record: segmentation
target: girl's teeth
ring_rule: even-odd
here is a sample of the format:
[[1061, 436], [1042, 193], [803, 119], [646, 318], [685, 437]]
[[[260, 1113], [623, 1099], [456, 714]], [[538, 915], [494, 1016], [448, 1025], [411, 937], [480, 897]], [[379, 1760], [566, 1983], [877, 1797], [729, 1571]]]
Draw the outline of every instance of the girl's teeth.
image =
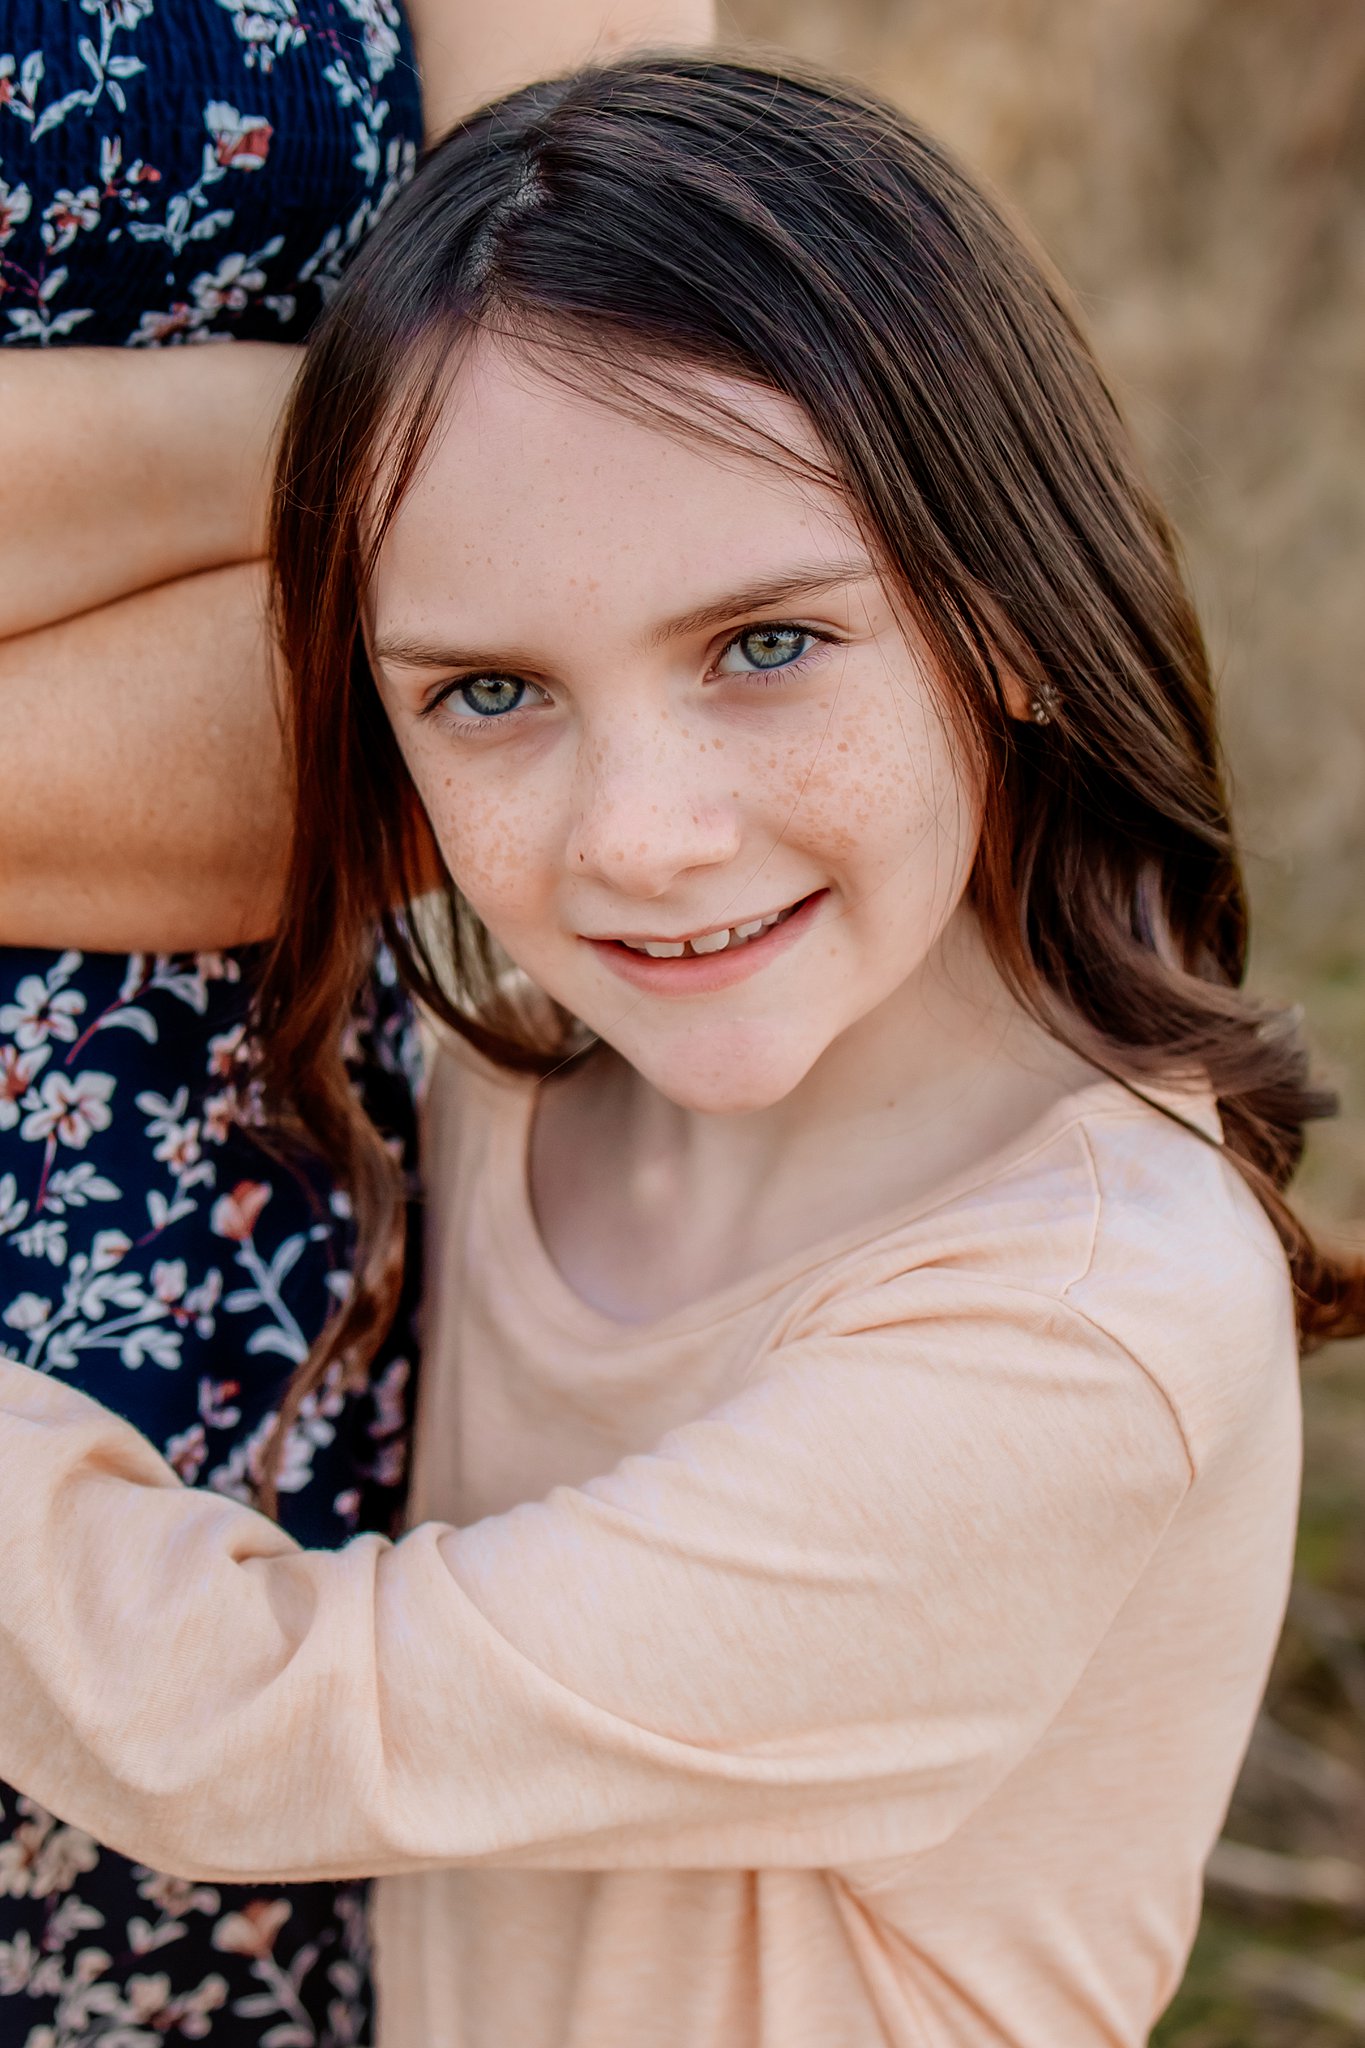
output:
[[783, 910], [761, 919], [752, 920], [734, 927], [704, 935], [691, 941], [671, 942], [625, 942], [631, 949], [656, 959], [675, 959], [686, 955], [709, 955], [725, 950], [727, 946], [743, 944], [783, 921], [791, 910]]

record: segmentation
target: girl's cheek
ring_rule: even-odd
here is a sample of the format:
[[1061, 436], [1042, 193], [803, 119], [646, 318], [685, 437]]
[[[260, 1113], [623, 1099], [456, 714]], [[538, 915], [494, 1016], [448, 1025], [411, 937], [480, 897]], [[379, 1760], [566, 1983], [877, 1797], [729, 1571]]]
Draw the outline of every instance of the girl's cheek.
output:
[[423, 792], [439, 845], [454, 881], [476, 909], [503, 906], [513, 910], [530, 893], [536, 878], [544, 875], [544, 850], [536, 833], [536, 807], [514, 786], [489, 787], [486, 779], [449, 772], [439, 775], [430, 794]]

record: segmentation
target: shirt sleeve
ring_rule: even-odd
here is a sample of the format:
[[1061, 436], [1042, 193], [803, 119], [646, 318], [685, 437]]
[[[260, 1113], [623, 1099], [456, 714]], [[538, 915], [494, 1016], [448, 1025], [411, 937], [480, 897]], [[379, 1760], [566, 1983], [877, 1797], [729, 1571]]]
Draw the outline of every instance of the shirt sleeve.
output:
[[0, 1773], [63, 1817], [149, 1865], [203, 1878], [301, 1879], [485, 1862], [551, 1868], [814, 1866], [919, 1851], [947, 1838], [1034, 1745], [1064, 1702], [1147, 1563], [1191, 1480], [1184, 1442], [1166, 1399], [1128, 1352], [1059, 1302], [930, 1271], [875, 1288], [773, 1355], [743, 1393], [600, 1478], [459, 1530], [430, 1523], [395, 1544], [363, 1536], [336, 1553], [307, 1553], [249, 1508], [184, 1486], [132, 1428], [61, 1383], [0, 1362]]

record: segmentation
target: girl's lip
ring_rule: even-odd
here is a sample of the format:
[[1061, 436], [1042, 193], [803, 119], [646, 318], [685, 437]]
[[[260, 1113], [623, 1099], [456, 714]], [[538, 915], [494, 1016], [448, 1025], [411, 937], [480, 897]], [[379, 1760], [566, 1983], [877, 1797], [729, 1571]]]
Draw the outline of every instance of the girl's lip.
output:
[[810, 925], [829, 892], [823, 888], [807, 897], [782, 921], [744, 944], [707, 955], [659, 959], [632, 950], [616, 940], [584, 940], [614, 973], [642, 992], [676, 997], [708, 994], [728, 988], [757, 972], [799, 938]]

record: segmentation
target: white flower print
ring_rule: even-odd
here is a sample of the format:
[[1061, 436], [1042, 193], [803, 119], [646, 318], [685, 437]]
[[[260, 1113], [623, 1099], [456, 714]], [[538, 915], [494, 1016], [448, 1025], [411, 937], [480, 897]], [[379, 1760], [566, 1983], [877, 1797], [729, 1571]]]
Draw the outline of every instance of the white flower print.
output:
[[30, 125], [34, 122], [37, 92], [44, 78], [45, 60], [40, 49], [29, 53], [20, 66], [12, 53], [0, 54], [0, 109], [8, 109], [16, 118]]
[[44, 211], [41, 233], [44, 244], [54, 254], [68, 249], [81, 231], [96, 227], [100, 218], [100, 194], [94, 186], [85, 186], [78, 193], [61, 187]]
[[225, 257], [214, 271], [202, 274], [193, 280], [190, 288], [195, 307], [206, 321], [223, 311], [240, 312], [249, 304], [252, 296], [264, 290], [268, 278], [261, 264], [277, 254], [283, 243], [283, 237], [276, 237], [253, 256], [235, 254]]
[[27, 1291], [15, 1297], [3, 1311], [3, 1321], [10, 1327], [22, 1333], [32, 1332], [43, 1328], [51, 1319], [53, 1305], [51, 1301]]
[[12, 1942], [0, 1942], [0, 1997], [12, 1997], [28, 1990], [40, 1954], [27, 1930], [21, 1928]]
[[99, 1173], [89, 1161], [81, 1161], [68, 1168], [59, 1169], [51, 1173], [47, 1181], [44, 1206], [48, 1212], [60, 1215], [68, 1208], [79, 1209], [94, 1201], [106, 1201], [118, 1199], [120, 1191], [113, 1183]]
[[98, 1855], [97, 1846], [89, 1835], [63, 1825], [33, 1801], [20, 1796], [17, 1807], [24, 1816], [8, 1839], [0, 1842], [0, 1896], [41, 1898], [68, 1891], [76, 1876], [93, 1868]]
[[0, 1176], [0, 1237], [17, 1229], [27, 1215], [29, 1206], [27, 1200], [19, 1197], [17, 1178], [12, 1172]]
[[362, 37], [368, 71], [372, 82], [377, 83], [391, 70], [400, 50], [398, 30], [399, 12], [392, 0], [342, 0], [348, 14], [362, 25]]
[[143, 1866], [138, 1866], [138, 1895], [165, 1914], [178, 1918], [190, 1913], [218, 1914], [221, 1896], [215, 1888], [197, 1884], [193, 1881], [152, 1871]]
[[307, 31], [299, 21], [295, 0], [218, 0], [218, 4], [231, 14], [235, 31], [245, 46], [244, 61], [248, 68], [256, 67], [265, 72], [271, 71], [276, 59], [307, 41]]
[[90, 85], [73, 89], [37, 114], [36, 92], [43, 75], [41, 60], [28, 102], [34, 142], [65, 121], [77, 109], [90, 114], [105, 96], [121, 114], [128, 109], [123, 83], [146, 69], [142, 60], [127, 53], [114, 54], [113, 43], [117, 34], [134, 30], [151, 11], [155, 0], [81, 0], [82, 11], [98, 20], [99, 46], [83, 34], [76, 43], [78, 52], [91, 80]]
[[133, 29], [154, 10], [155, 0], [81, 0], [83, 11], [102, 20], [108, 19], [116, 28]]
[[52, 1265], [62, 1265], [66, 1263], [68, 1246], [65, 1220], [58, 1218], [40, 1218], [15, 1238], [16, 1247], [23, 1256], [36, 1259], [46, 1258]]
[[31, 210], [31, 194], [29, 188], [22, 184], [12, 187], [0, 178], [0, 247], [4, 246], [12, 237], [14, 230], [28, 218]]
[[0, 1033], [11, 1033], [19, 1049], [27, 1051], [46, 1044], [49, 1038], [71, 1044], [78, 1037], [75, 1019], [83, 1013], [87, 1004], [83, 994], [67, 986], [81, 955], [69, 952], [62, 955], [45, 976], [30, 975], [22, 978], [15, 991], [15, 1000], [0, 1007]]
[[190, 283], [190, 302], [179, 302], [164, 313], [145, 312], [138, 328], [130, 338], [130, 345], [147, 345], [197, 337], [205, 333], [222, 313], [240, 313], [265, 292], [268, 276], [262, 265], [279, 253], [284, 239], [277, 235], [251, 256], [237, 253], [224, 257], [214, 271], [201, 273]]
[[29, 1140], [48, 1139], [75, 1149], [83, 1148], [93, 1133], [107, 1128], [111, 1120], [109, 1101], [116, 1085], [114, 1075], [90, 1071], [72, 1077], [61, 1071], [47, 1073], [37, 1089], [30, 1089], [22, 1105], [28, 1113], [21, 1127], [20, 1137]]
[[38, 1074], [49, 1058], [51, 1048], [44, 1045], [26, 1053], [20, 1051], [13, 1045], [0, 1045], [0, 1131], [12, 1128], [19, 1118], [19, 1105], [31, 1089]]
[[72, 332], [81, 322], [93, 316], [93, 308], [68, 308], [58, 312], [51, 311], [51, 303], [67, 282], [68, 270], [64, 265], [49, 271], [38, 288], [34, 305], [10, 310], [7, 316], [13, 330], [6, 340], [45, 346]]
[[164, 1448], [164, 1457], [185, 1485], [195, 1484], [206, 1460], [208, 1452], [206, 1431], [202, 1423], [196, 1423], [169, 1439]]

